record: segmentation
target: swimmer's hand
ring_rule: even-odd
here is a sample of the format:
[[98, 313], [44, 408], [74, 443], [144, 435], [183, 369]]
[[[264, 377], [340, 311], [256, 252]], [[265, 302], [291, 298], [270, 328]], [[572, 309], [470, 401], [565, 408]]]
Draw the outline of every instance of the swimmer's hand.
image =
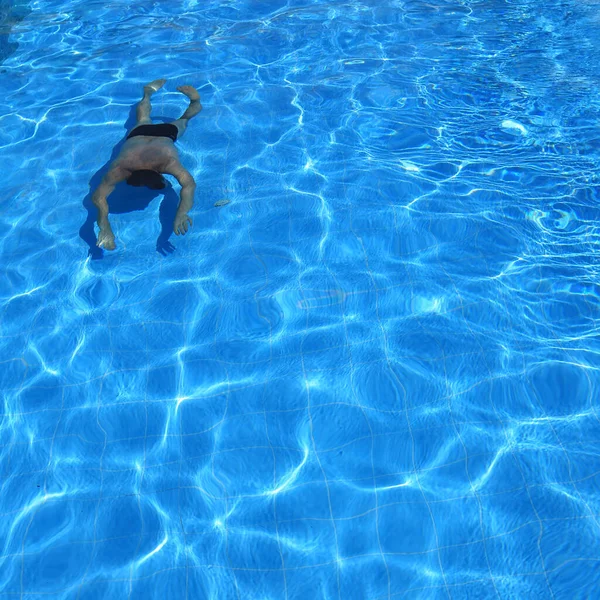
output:
[[98, 237], [97, 246], [105, 248], [107, 250], [115, 250], [116, 246], [113, 232], [110, 228], [101, 228]]
[[189, 217], [187, 213], [181, 213], [177, 212], [174, 223], [174, 233], [177, 235], [184, 235], [188, 230], [188, 222], [190, 228], [192, 225], [192, 221], [190, 217]]

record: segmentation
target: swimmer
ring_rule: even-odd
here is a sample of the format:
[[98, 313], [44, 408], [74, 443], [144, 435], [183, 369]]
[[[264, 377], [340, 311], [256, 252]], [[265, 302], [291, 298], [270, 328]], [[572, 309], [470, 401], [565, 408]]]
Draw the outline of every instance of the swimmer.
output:
[[174, 222], [174, 234], [184, 235], [193, 222], [188, 214], [192, 207], [196, 184], [192, 176], [181, 164], [174, 143], [185, 131], [188, 121], [202, 110], [199, 93], [194, 87], [186, 85], [176, 88], [190, 99], [189, 106], [180, 118], [171, 123], [152, 124], [150, 117], [151, 106], [150, 101], [151, 96], [165, 85], [166, 79], [158, 79], [144, 86], [144, 94], [136, 109], [137, 124], [128, 135], [120, 153], [110, 166], [102, 181], [92, 196], [92, 200], [98, 211], [97, 223], [100, 229], [97, 245], [108, 250], [114, 250], [116, 246], [113, 232], [108, 219], [108, 208], [107, 199], [119, 182], [125, 181], [130, 185], [139, 187], [145, 186], [151, 189], [162, 189], [167, 185], [162, 173], [174, 176], [181, 186], [180, 201]]

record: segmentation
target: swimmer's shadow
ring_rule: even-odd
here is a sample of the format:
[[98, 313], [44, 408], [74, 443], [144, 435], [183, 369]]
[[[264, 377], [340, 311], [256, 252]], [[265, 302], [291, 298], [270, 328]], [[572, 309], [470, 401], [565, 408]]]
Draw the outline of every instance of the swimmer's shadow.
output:
[[[157, 197], [162, 196], [159, 212], [161, 231], [156, 243], [156, 250], [164, 256], [176, 250], [169, 240], [173, 230], [173, 225], [179, 201], [179, 197], [169, 182], [163, 190], [153, 190], [143, 187], [133, 187], [123, 183], [118, 184], [108, 200], [109, 208], [109, 214], [120, 214], [144, 210]], [[94, 225], [97, 219], [97, 210], [91, 199], [93, 193], [100, 183], [112, 162], [117, 157], [126, 139], [125, 135], [122, 140], [115, 146], [110, 158], [92, 177], [89, 183], [90, 189], [83, 201], [83, 205], [87, 211], [87, 219], [80, 229], [79, 235], [89, 246], [88, 256], [95, 260], [103, 258], [103, 249], [97, 246], [97, 238]], [[124, 127], [128, 133], [135, 125], [137, 102], [131, 108], [129, 116]], [[168, 122], [174, 119], [154, 117], [157, 121]]]

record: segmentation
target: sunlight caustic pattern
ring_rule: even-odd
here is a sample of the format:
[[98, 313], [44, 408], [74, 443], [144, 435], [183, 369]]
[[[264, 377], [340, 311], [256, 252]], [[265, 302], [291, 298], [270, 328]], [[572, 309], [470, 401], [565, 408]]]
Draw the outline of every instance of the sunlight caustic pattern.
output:
[[[248, 600], [514, 599], [592, 598], [600, 586], [599, 381], [598, 81], [600, 12], [594, 3], [470, 1], [229, 2], [36, 0], [8, 12], [2, 44], [0, 239], [3, 273], [0, 279], [0, 598], [192, 598]], [[170, 236], [178, 189], [175, 183], [160, 193], [120, 186], [109, 200], [117, 250], [98, 250], [90, 194], [127, 132], [144, 82], [166, 76], [167, 86], [152, 98], [155, 121], [175, 119], [187, 104], [175, 87], [190, 83], [200, 90], [204, 108], [178, 143], [183, 162], [198, 182], [193, 229], [184, 237]]]

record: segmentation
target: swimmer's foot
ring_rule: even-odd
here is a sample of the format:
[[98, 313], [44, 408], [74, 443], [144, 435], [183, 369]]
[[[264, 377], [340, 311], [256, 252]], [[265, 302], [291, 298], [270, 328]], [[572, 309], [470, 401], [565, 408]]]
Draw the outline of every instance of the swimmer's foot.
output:
[[187, 96], [190, 100], [195, 101], [200, 100], [200, 96], [197, 90], [193, 86], [189, 85], [178, 86], [177, 89], [178, 91]]
[[158, 79], [151, 82], [144, 86], [144, 90], [145, 94], [151, 95], [155, 92], [162, 88], [166, 82], [166, 79]]

